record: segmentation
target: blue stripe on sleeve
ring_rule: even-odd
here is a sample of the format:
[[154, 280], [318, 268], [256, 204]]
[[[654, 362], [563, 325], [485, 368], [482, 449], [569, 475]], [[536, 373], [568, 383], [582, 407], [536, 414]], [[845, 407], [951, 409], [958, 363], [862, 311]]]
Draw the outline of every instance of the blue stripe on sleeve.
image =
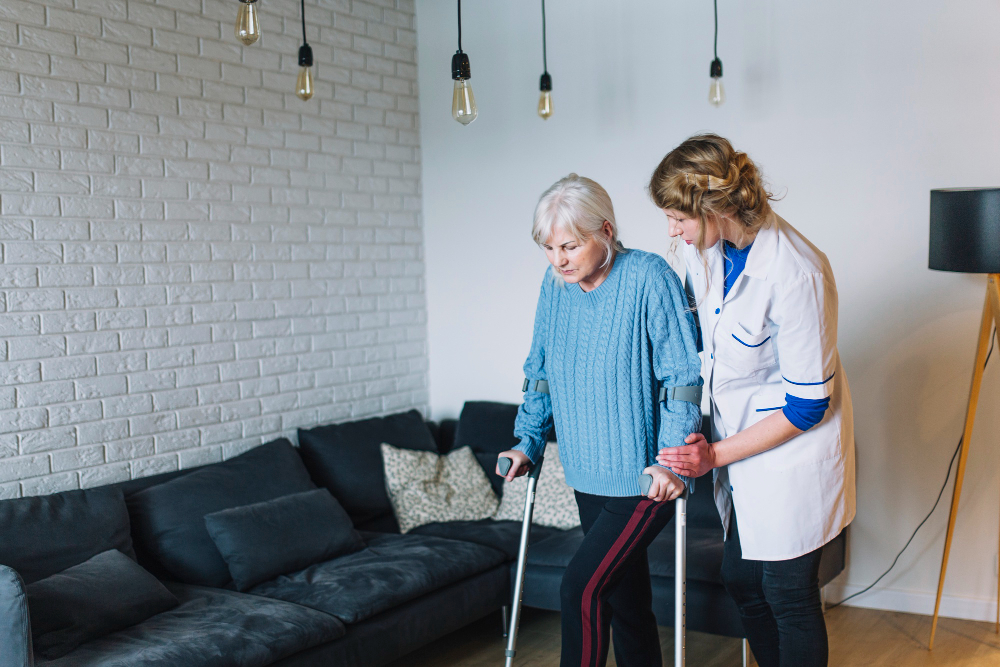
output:
[[785, 381], [791, 384], [801, 386], [816, 386], [825, 384], [831, 380], [832, 380], [835, 375], [835, 371], [834, 373], [824, 380], [820, 382], [796, 382], [789, 379], [783, 376], [782, 377]]
[[830, 397], [819, 399], [805, 399], [786, 394], [786, 404], [783, 409], [784, 415], [795, 427], [802, 431], [807, 431], [821, 421], [830, 404]]

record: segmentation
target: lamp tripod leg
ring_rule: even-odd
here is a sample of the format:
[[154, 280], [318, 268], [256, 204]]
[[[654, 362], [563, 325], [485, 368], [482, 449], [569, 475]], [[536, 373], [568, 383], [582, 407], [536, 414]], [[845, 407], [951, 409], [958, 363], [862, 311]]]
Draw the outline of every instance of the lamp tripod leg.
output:
[[938, 585], [928, 649], [933, 650], [942, 594], [960, 498], [981, 385], [985, 361], [992, 327], [996, 320], [993, 304], [996, 300], [996, 282], [991, 274], [980, 327], [973, 377], [959, 457], [959, 461], [953, 493]]

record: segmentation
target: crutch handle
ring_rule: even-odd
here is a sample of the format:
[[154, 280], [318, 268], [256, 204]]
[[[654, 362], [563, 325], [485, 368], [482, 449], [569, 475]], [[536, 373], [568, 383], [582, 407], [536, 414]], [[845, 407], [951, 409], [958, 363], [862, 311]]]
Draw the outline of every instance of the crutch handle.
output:
[[505, 457], [498, 457], [498, 469], [503, 477], [508, 473], [512, 464], [512, 459]]
[[[648, 474], [643, 474], [639, 476], [639, 483], [642, 494], [647, 497], [653, 481], [652, 476]], [[685, 488], [680, 497], [687, 499], [689, 494], [687, 488]]]
[[[498, 466], [501, 476], [506, 476], [510, 469], [513, 462], [511, 458], [507, 457], [498, 457]], [[534, 465], [527, 463], [529, 477], [537, 479], [537, 478], [540, 473], [540, 466]]]
[[639, 477], [639, 483], [641, 491], [643, 496], [648, 496], [648, 494], [653, 482], [653, 477], [648, 474], [641, 474]]

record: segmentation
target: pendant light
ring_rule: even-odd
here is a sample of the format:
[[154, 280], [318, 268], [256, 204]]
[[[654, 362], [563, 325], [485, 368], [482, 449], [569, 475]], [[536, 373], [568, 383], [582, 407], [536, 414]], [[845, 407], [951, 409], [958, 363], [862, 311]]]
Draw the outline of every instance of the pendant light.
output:
[[239, 0], [240, 5], [235, 26], [235, 36], [239, 41], [248, 46], [258, 41], [260, 37], [260, 29], [256, 5], [257, 0]]
[[313, 77], [311, 69], [313, 65], [313, 55], [312, 50], [306, 39], [306, 25], [304, 13], [304, 0], [301, 0], [301, 12], [303, 39], [303, 43], [299, 50], [298, 59], [298, 63], [300, 67], [296, 83], [296, 95], [305, 102], [313, 96], [314, 92]]
[[723, 71], [722, 62], [718, 57], [717, 52], [718, 30], [718, 19], [717, 0], [713, 0], [715, 21], [714, 40], [714, 59], [711, 64], [710, 69], [710, 76], [712, 80], [709, 93], [709, 101], [712, 105], [717, 107], [725, 102], [725, 93], [722, 81]]
[[478, 111], [469, 79], [471, 78], [471, 70], [468, 56], [461, 49], [461, 0], [457, 0], [458, 8], [458, 49], [452, 59], [452, 77], [455, 82], [453, 92], [452, 115], [455, 120], [464, 125], [468, 125], [478, 117]]
[[545, 0], [541, 0], [542, 9], [543, 37], [543, 73], [540, 78], [540, 94], [538, 106], [538, 114], [543, 120], [547, 120], [553, 113], [551, 93], [552, 87], [552, 81], [547, 69], [546, 30], [545, 5]]

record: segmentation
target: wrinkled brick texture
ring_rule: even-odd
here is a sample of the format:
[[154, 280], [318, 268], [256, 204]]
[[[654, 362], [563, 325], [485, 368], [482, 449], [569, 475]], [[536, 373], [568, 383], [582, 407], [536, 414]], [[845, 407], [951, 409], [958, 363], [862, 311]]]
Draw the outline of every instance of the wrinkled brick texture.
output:
[[316, 96], [304, 103], [293, 94], [301, 32], [297, 1], [260, 1], [263, 38], [248, 48], [234, 40], [236, 0], [1, 0], [0, 5], [0, 499], [108, 483], [225, 459], [278, 436], [294, 437], [295, 428], [427, 406], [427, 360], [417, 103], [415, 26], [413, 0], [306, 0], [308, 36], [315, 54]]

